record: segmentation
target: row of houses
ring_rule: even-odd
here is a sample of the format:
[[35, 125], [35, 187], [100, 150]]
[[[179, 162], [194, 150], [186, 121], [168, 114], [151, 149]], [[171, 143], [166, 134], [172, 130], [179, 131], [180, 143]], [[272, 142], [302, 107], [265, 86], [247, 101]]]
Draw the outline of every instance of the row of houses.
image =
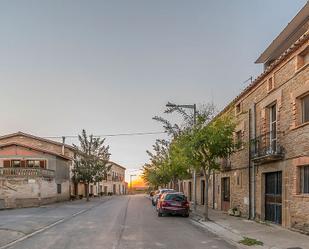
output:
[[[0, 137], [0, 208], [11, 208], [36, 206], [59, 201], [69, 200], [71, 196], [77, 196], [81, 197], [85, 196], [85, 186], [81, 183], [72, 183], [72, 176], [73, 160], [75, 153], [74, 147], [66, 144], [20, 132]], [[92, 196], [112, 194], [126, 194], [127, 190], [127, 185], [125, 182], [125, 168], [113, 162], [110, 162], [111, 166], [110, 172], [103, 181], [89, 186], [89, 192]]]
[[[221, 171], [213, 174], [210, 180], [209, 195], [210, 199], [208, 205], [214, 209], [226, 211], [231, 208], [238, 208], [241, 212], [242, 216], [257, 220], [268, 221], [279, 224], [284, 227], [309, 233], [309, 44], [308, 40], [309, 34], [309, 4], [307, 3], [303, 8], [274, 40], [255, 62], [264, 64], [264, 72], [255, 80], [230, 103], [225, 107], [219, 115], [233, 115], [236, 120], [235, 140], [243, 144], [233, 155], [221, 162]], [[205, 179], [200, 173], [197, 178], [197, 204], [204, 204]], [[193, 179], [189, 179], [182, 182], [180, 187], [191, 200], [193, 193]]]

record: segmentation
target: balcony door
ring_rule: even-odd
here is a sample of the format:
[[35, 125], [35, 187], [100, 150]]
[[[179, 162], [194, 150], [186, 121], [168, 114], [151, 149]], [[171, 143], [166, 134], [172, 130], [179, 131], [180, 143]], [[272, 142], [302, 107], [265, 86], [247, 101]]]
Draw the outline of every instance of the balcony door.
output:
[[269, 133], [270, 152], [272, 153], [277, 151], [277, 116], [276, 103], [269, 108], [269, 118], [270, 122]]

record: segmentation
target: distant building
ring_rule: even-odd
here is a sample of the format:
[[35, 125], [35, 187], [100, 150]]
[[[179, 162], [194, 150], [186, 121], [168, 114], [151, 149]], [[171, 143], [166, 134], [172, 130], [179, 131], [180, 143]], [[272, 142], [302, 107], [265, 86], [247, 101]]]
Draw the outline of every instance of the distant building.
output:
[[73, 147], [50, 140], [34, 136], [26, 133], [19, 132], [0, 137], [0, 209], [5, 208], [26, 207], [39, 205], [58, 201], [69, 200], [70, 196], [70, 167], [72, 167], [72, 159], [74, 154]]
[[[91, 183], [89, 186], [89, 193], [91, 196], [108, 195], [122, 195], [127, 193], [127, 186], [125, 182], [125, 170], [127, 169], [122, 166], [113, 162], [109, 162], [109, 167], [111, 164], [111, 168], [106, 177], [103, 181], [96, 183]], [[74, 194], [77, 195], [81, 196], [85, 196], [85, 185], [82, 183], [78, 183], [80, 184], [76, 185]]]

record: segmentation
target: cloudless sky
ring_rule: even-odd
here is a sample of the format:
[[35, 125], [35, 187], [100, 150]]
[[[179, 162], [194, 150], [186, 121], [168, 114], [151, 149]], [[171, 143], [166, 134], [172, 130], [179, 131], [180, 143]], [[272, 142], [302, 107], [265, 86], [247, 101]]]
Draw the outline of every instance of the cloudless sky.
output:
[[[154, 1], [142, 0], [94, 0], [90, 1], [74, 0], [24, 1], [2, 0], [0, 7], [0, 135], [20, 131], [40, 136], [52, 136], [77, 135], [83, 127], [92, 134], [108, 134], [138, 132], [161, 131], [160, 125], [151, 119], [155, 115], [160, 115], [168, 101], [184, 104], [214, 102], [219, 110], [227, 104], [247, 85], [243, 82], [251, 76], [257, 77], [262, 71], [262, 65], [253, 64], [255, 60], [305, 4], [307, 0], [260, 0], [256, 1], [240, 0], [158, 0]], [[112, 160], [128, 168], [127, 175], [132, 174], [147, 161], [146, 149], [150, 149], [158, 135], [119, 137], [107, 138], [107, 143], [111, 146]], [[78, 142], [72, 138], [69, 143]]]

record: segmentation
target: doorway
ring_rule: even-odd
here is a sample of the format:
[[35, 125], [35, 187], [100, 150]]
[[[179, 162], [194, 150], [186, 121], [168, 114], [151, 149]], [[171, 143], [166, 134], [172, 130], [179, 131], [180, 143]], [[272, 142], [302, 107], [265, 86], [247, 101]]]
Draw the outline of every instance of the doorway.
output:
[[222, 205], [221, 209], [224, 211], [228, 211], [230, 207], [230, 179], [229, 177], [225, 177], [223, 178], [222, 179]]
[[192, 182], [188, 182], [188, 197], [189, 201], [192, 201]]
[[277, 224], [282, 224], [282, 173], [283, 172], [279, 171], [278, 172], [266, 173], [265, 176], [265, 220], [270, 221]]

